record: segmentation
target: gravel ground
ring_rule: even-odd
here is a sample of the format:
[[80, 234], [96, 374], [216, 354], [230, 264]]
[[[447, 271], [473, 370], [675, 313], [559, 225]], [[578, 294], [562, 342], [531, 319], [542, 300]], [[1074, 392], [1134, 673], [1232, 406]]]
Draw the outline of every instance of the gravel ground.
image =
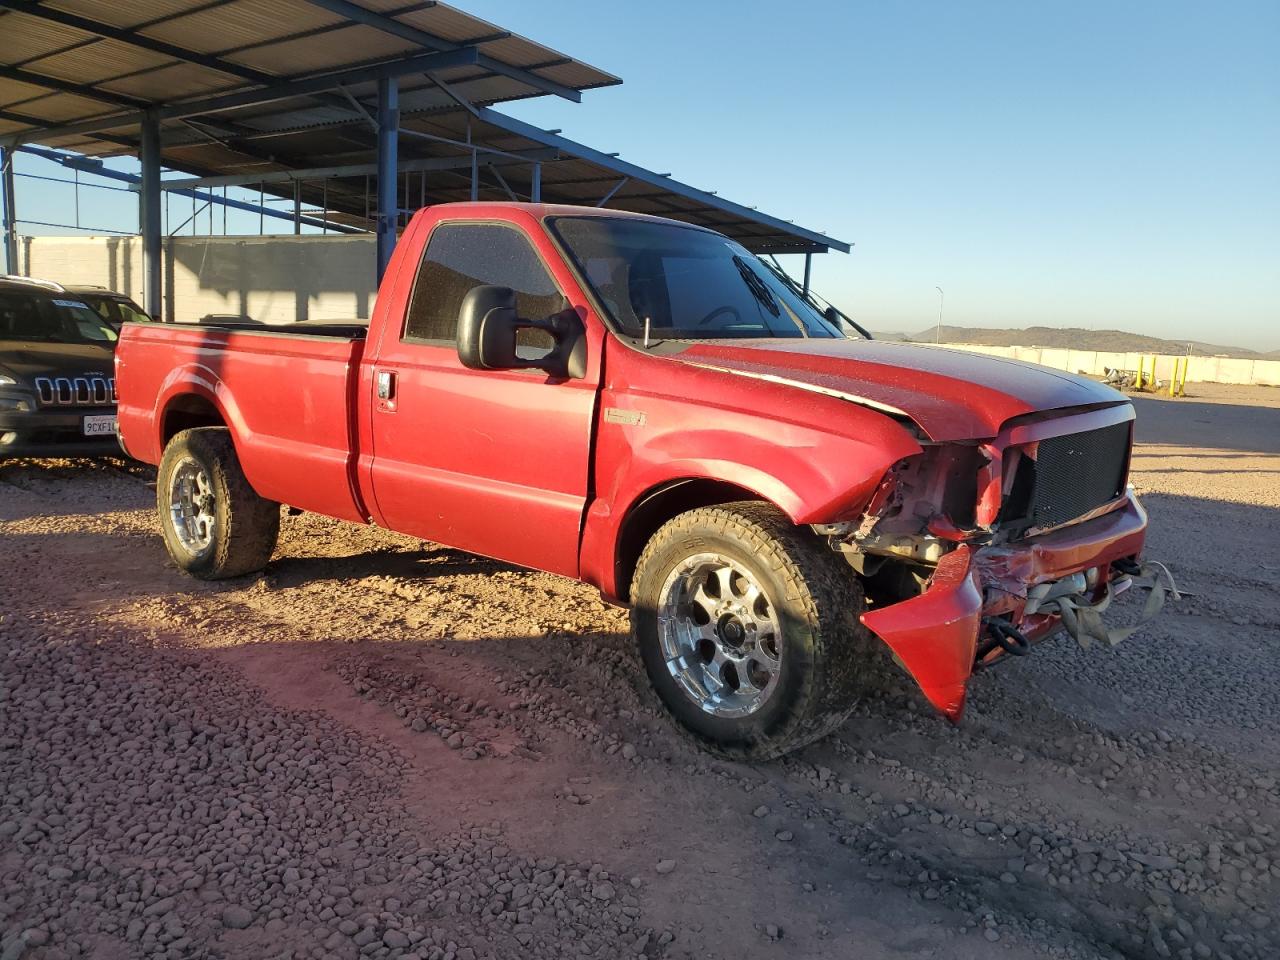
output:
[[388, 534], [307, 515], [285, 519], [278, 555], [266, 575], [220, 584], [196, 583], [169, 566], [154, 527], [149, 470], [115, 464], [12, 462], [0, 472], [0, 958], [127, 957], [541, 958], [582, 957], [882, 957], [1269, 958], [1279, 956], [1280, 700], [1280, 390], [1199, 387], [1193, 399], [1141, 401], [1134, 478], [1152, 515], [1149, 555], [1167, 561], [1191, 596], [1116, 650], [1082, 650], [1064, 639], [976, 680], [965, 725], [951, 729], [904, 683], [865, 705], [837, 735], [782, 762], [751, 767], [714, 761], [683, 744], [651, 702], [626, 636], [625, 616], [581, 586]]

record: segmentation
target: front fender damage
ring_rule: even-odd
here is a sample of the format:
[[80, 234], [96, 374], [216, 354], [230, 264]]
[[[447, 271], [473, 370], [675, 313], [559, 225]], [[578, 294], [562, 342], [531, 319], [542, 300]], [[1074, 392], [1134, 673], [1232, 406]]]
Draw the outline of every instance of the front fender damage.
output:
[[941, 558], [926, 591], [918, 596], [862, 615], [863, 624], [883, 639], [914, 679], [930, 703], [952, 721], [958, 721], [963, 713], [967, 682], [973, 670], [983, 605], [983, 595], [977, 571], [972, 568], [970, 547], [963, 544]]
[[[959, 544], [940, 558], [921, 594], [865, 612], [861, 621], [886, 643], [932, 705], [955, 723], [962, 717], [968, 680], [975, 670], [995, 663], [1013, 653], [1027, 653], [1031, 644], [1064, 628], [1086, 647], [1093, 638], [1115, 643], [1135, 629], [1107, 630], [1100, 620], [1112, 597], [1134, 586], [1150, 591], [1139, 623], [1144, 623], [1158, 613], [1166, 592], [1163, 581], [1168, 578], [1172, 598], [1179, 594], [1160, 565], [1137, 566], [1148, 522], [1145, 512], [1130, 490], [1119, 508], [1080, 524], [1023, 542], [994, 545]], [[1022, 646], [991, 641], [996, 632], [1016, 637]]]

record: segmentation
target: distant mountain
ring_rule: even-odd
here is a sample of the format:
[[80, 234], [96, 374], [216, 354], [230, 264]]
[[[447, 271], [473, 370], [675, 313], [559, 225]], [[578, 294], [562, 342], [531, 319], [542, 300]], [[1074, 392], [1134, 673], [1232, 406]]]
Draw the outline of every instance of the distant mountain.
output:
[[[1131, 352], [1153, 354], [1184, 355], [1188, 348], [1188, 341], [1167, 339], [1117, 330], [1097, 330], [1077, 328], [1054, 328], [1037, 326], [1019, 329], [993, 329], [942, 325], [939, 339], [944, 343], [961, 343], [996, 346], [1029, 346], [1111, 352]], [[1243, 348], [1190, 340], [1192, 354], [1254, 359], [1280, 357], [1280, 350], [1265, 354]], [[930, 327], [904, 339], [926, 343], [934, 342], [938, 335], [938, 327]], [[895, 338], [901, 335], [887, 335]]]

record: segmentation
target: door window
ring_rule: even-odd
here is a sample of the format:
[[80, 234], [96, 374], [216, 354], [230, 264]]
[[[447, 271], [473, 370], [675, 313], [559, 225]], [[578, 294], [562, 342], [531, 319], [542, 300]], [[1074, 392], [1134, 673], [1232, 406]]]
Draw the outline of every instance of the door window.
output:
[[[508, 286], [516, 293], [518, 315], [523, 319], [545, 319], [566, 307], [566, 301], [528, 238], [515, 228], [496, 224], [444, 223], [432, 232], [416, 279], [405, 324], [404, 339], [455, 342], [459, 310], [467, 293], [478, 285]], [[532, 359], [545, 354], [554, 342], [542, 331], [521, 330], [517, 339], [520, 355]]]

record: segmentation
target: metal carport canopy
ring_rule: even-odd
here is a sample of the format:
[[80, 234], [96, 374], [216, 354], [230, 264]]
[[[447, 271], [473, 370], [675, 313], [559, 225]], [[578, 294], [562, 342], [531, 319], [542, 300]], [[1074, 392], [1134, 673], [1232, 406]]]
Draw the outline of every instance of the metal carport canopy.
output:
[[[164, 165], [211, 182], [262, 183], [265, 193], [297, 197], [340, 222], [393, 234], [404, 214], [424, 204], [472, 197], [594, 204], [660, 214], [717, 228], [759, 252], [848, 251], [847, 244], [653, 172], [497, 112], [492, 104], [546, 94], [579, 101], [581, 91], [619, 83], [619, 78], [441, 3], [364, 0], [0, 0], [4, 64], [0, 66], [0, 147], [38, 143], [92, 156], [143, 154], [143, 199], [158, 188], [146, 177], [148, 144]], [[378, 170], [398, 172], [378, 189], [386, 211], [368, 198]], [[378, 120], [394, 123], [399, 136], [379, 139]]]

